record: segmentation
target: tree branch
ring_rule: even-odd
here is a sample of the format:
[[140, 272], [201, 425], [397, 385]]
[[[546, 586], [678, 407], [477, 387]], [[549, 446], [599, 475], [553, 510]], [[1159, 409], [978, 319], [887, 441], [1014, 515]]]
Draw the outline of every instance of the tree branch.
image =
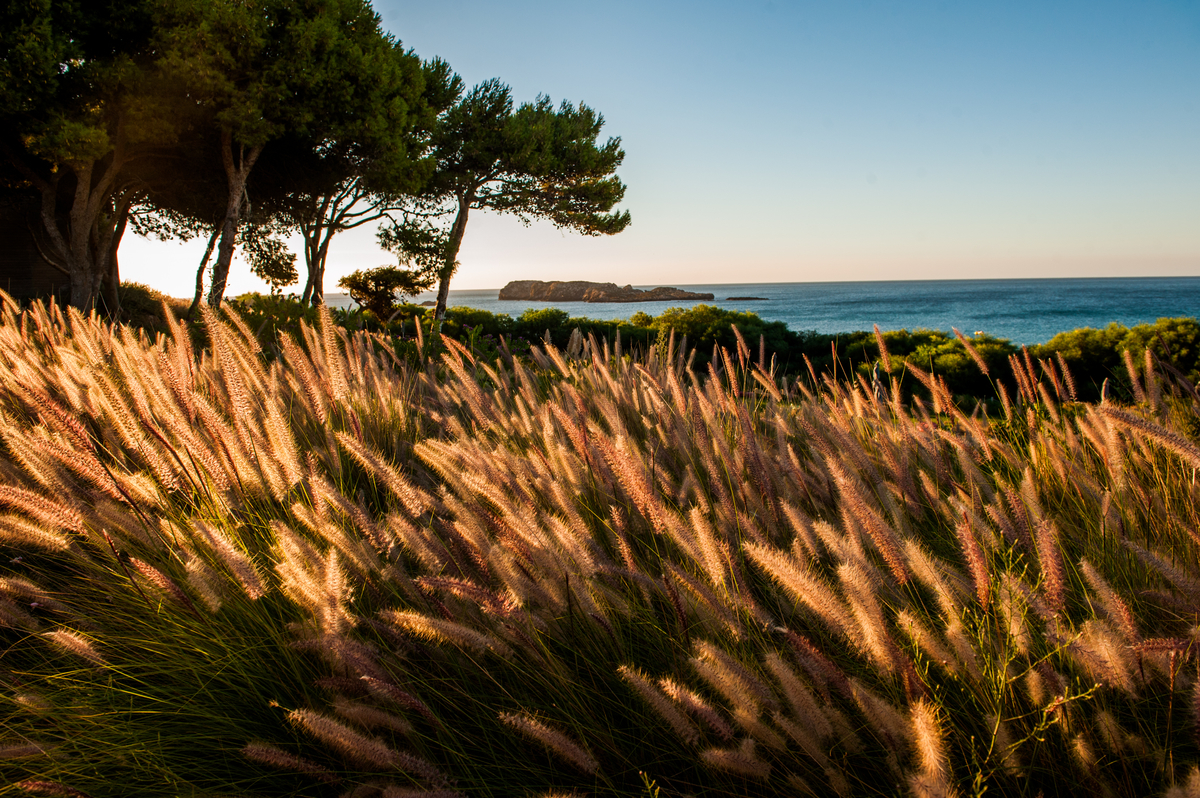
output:
[[32, 235], [33, 242], [38, 251], [39, 256], [45, 263], [64, 275], [69, 276], [69, 271], [64, 262], [60, 259], [56, 259], [52, 253], [47, 252], [42, 241], [37, 229], [35, 225], [28, 225], [29, 229]]

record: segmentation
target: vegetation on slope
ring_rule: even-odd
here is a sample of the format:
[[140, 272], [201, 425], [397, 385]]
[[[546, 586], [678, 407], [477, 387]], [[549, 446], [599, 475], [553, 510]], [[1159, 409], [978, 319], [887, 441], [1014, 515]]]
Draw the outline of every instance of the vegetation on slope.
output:
[[1023, 361], [1000, 419], [959, 411], [944, 380], [908, 365], [931, 397], [904, 402], [893, 381], [783, 380], [740, 339], [698, 374], [670, 338], [633, 356], [591, 336], [486, 363], [450, 337], [441, 356], [400, 358], [388, 338], [337, 328], [327, 310], [265, 358], [254, 328], [234, 312], [223, 321], [206, 311], [208, 350], [197, 352], [183, 323], [158, 338], [38, 304], [22, 312], [6, 300], [0, 315], [0, 623], [4, 624], [2, 794], [350, 795], [354, 796], [876, 794], [1179, 794], [1198, 781], [1196, 620], [1199, 602], [1194, 388], [1145, 359], [1129, 365], [1138, 405], [1060, 403], [1053, 388], [1071, 383], [1055, 360]]
[[[928, 390], [904, 371], [906, 362], [942, 377], [960, 404], [967, 406], [974, 400], [991, 401], [999, 411], [996, 379], [1015, 387], [1016, 372], [1046, 358], [1073, 373], [1073, 386], [1059, 385], [1058, 398], [1099, 402], [1106, 380], [1110, 397], [1124, 402], [1137, 401], [1124, 353], [1140, 364], [1148, 348], [1163, 369], [1181, 374], [1193, 383], [1200, 382], [1200, 322], [1193, 318], [1166, 318], [1128, 328], [1115, 322], [1103, 329], [1083, 328], [1059, 334], [1044, 344], [1028, 346], [1028, 360], [1023, 349], [1008, 340], [984, 334], [959, 337], [953, 332], [930, 330], [861, 331], [833, 334], [789, 330], [784, 322], [764, 320], [755, 314], [701, 304], [688, 308], [672, 308], [655, 317], [639, 310], [627, 320], [600, 320], [572, 316], [555, 307], [529, 309], [517, 317], [466, 307], [450, 307], [441, 332], [467, 345], [475, 355], [491, 360], [500, 354], [502, 337], [513, 350], [527, 354], [529, 344], [548, 340], [561, 349], [568, 347], [575, 330], [615, 344], [618, 336], [627, 350], [667, 345], [673, 332], [681, 349], [695, 347], [693, 367], [702, 374], [719, 347], [735, 349], [738, 335], [771, 360], [777, 373], [797, 377], [829, 372], [841, 380], [854, 374], [870, 380], [876, 365], [881, 365], [879, 336], [890, 354], [888, 373], [900, 379], [902, 390], [930, 399]], [[279, 331], [297, 332], [301, 318], [314, 324], [317, 312], [287, 297], [248, 294], [238, 299], [238, 308], [260, 335], [264, 346], [271, 346]], [[366, 329], [412, 340], [416, 335], [414, 318], [420, 319], [426, 340], [431, 338], [432, 319], [424, 306], [395, 304], [386, 322], [369, 312], [334, 312], [335, 321], [349, 329]], [[963, 342], [968, 341], [989, 372], [984, 373]], [[1013, 358], [1021, 359], [1015, 372]]]

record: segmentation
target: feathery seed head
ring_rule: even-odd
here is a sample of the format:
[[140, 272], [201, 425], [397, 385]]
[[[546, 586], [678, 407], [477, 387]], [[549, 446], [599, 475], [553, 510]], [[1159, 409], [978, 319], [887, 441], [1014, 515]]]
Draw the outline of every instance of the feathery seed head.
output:
[[564, 760], [587, 774], [594, 775], [599, 774], [599, 764], [588, 751], [561, 731], [550, 726], [528, 712], [514, 713], [500, 712], [499, 719], [505, 724], [525, 736], [541, 744]]
[[66, 653], [82, 658], [98, 666], [103, 666], [107, 664], [105, 660], [96, 649], [92, 642], [78, 633], [62, 629], [50, 631], [41, 635], [57, 648]]

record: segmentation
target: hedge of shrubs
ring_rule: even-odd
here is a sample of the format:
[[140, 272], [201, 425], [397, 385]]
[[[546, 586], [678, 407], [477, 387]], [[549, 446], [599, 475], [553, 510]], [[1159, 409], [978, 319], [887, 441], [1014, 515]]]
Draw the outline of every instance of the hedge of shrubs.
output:
[[[655, 317], [638, 310], [626, 320], [601, 320], [573, 316], [555, 307], [529, 309], [517, 317], [468, 307], [449, 307], [440, 333], [471, 346], [480, 356], [490, 360], [505, 353], [519, 356], [528, 353], [530, 346], [548, 339], [558, 348], [567, 348], [574, 330], [615, 344], [618, 335], [626, 351], [668, 345], [673, 331], [677, 349], [694, 348], [693, 369], [706, 370], [715, 345], [736, 350], [738, 333], [744, 338], [756, 360], [762, 352], [766, 366], [781, 376], [810, 379], [810, 373], [861, 374], [869, 379], [882, 358], [874, 330], [832, 334], [790, 330], [784, 322], [764, 320], [755, 314], [701, 304], [688, 308], [672, 308]], [[906, 362], [944, 378], [954, 395], [989, 400], [997, 396], [994, 380], [1000, 379], [1012, 387], [1011, 356], [1066, 363], [1072, 373], [1077, 400], [1098, 401], [1107, 380], [1109, 396], [1123, 401], [1137, 398], [1124, 354], [1138, 373], [1144, 366], [1146, 349], [1167, 369], [1173, 369], [1193, 383], [1200, 382], [1200, 323], [1194, 318], [1163, 318], [1154, 323], [1128, 327], [1114, 322], [1103, 329], [1083, 328], [1059, 333], [1048, 342], [1023, 348], [1006, 339], [981, 334], [967, 339], [989, 368], [990, 376], [982, 373], [958, 337], [952, 332], [926, 329], [884, 331], [881, 336], [890, 355], [891, 372], [907, 391], [923, 395], [925, 389], [905, 371]], [[268, 345], [282, 332], [296, 332], [301, 320], [314, 323], [316, 311], [287, 296], [246, 294], [230, 302]], [[418, 305], [400, 305], [389, 320], [381, 320], [367, 310], [334, 310], [334, 319], [348, 329], [374, 331], [394, 338], [399, 351], [415, 352], [416, 324], [421, 323], [423, 340], [432, 340], [432, 310]], [[144, 300], [137, 305], [144, 318]]]

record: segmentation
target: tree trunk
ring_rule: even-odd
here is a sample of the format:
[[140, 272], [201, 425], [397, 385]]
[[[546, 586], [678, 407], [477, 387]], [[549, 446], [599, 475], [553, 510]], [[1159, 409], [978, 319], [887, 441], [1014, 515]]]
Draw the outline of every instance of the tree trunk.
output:
[[130, 201], [124, 196], [114, 209], [114, 218], [110, 229], [100, 231], [99, 242], [100, 252], [107, 257], [103, 287], [106, 310], [110, 318], [116, 319], [120, 312], [120, 280], [118, 254], [120, 243], [127, 227]]
[[120, 312], [120, 295], [119, 288], [120, 284], [119, 271], [119, 265], [116, 250], [109, 255], [107, 273], [103, 280], [102, 287], [102, 296], [106, 313], [109, 318], [114, 320], [118, 319]]
[[323, 219], [306, 227], [303, 232], [305, 243], [305, 257], [308, 274], [306, 285], [301, 300], [302, 304], [311, 303], [314, 307], [324, 303], [323, 281], [329, 246], [333, 236], [338, 230], [336, 223]]
[[325, 220], [325, 211], [329, 201], [327, 196], [322, 201], [314, 203], [309, 222], [300, 226], [304, 242], [304, 254], [307, 273], [306, 283], [301, 299], [301, 304], [308, 304], [313, 297], [314, 287], [317, 276], [317, 261], [321, 234]]
[[324, 293], [323, 282], [331, 240], [337, 233], [360, 226], [383, 216], [383, 211], [353, 214], [354, 220], [347, 222], [353, 209], [367, 194], [358, 178], [353, 178], [336, 192], [323, 197], [314, 210], [311, 223], [303, 228], [306, 264], [308, 269], [308, 278], [301, 302], [316, 306], [324, 303]]
[[307, 269], [306, 283], [301, 298], [301, 304], [308, 304], [312, 297], [313, 291], [315, 267], [314, 264], [314, 255], [310, 255], [310, 241], [306, 230], [304, 234], [305, 244], [305, 261]]
[[[118, 136], [113, 150], [97, 173], [97, 162], [61, 167], [48, 178], [41, 175], [25, 162], [20, 153], [0, 144], [0, 149], [14, 166], [41, 194], [40, 220], [46, 235], [46, 245], [51, 261], [61, 266], [67, 275], [70, 289], [70, 304], [86, 314], [94, 309], [108, 265], [107, 251], [94, 245], [98, 220], [110, 205], [115, 179], [126, 162], [124, 141]], [[66, 175], [73, 177], [75, 184], [66, 218], [59, 211], [61, 178]]]
[[[125, 214], [124, 202], [114, 209], [110, 193], [114, 168], [111, 164], [93, 186], [94, 165], [90, 165], [76, 171], [76, 187], [68, 219], [67, 237], [59, 237], [67, 245], [66, 260], [70, 277], [71, 305], [86, 313], [96, 309], [102, 298], [101, 291], [105, 282], [110, 276], [110, 264], [115, 253], [114, 234], [119, 221]], [[112, 211], [112, 218], [104, 218], [104, 210]]]
[[324, 240], [319, 246], [313, 268], [311, 302], [314, 307], [324, 303], [323, 282], [329, 246], [330, 242], [335, 231], [333, 227], [327, 227]]
[[[231, 184], [231, 199], [221, 229], [221, 234], [217, 250], [217, 258], [213, 268], [213, 277], [208, 296], [208, 305], [215, 309], [220, 307], [226, 286], [235, 245], [235, 240], [240, 220], [240, 197], [236, 201], [232, 199], [232, 194], [235, 189]], [[244, 183], [239, 187], [244, 188]]]
[[214, 226], [213, 231], [209, 238], [204, 254], [197, 270], [195, 285], [194, 299], [188, 311], [187, 316], [189, 320], [194, 318], [195, 314], [198, 309], [203, 297], [204, 275], [216, 243], [218, 236], [222, 230], [222, 226]]
[[222, 131], [222, 159], [226, 174], [229, 191], [226, 212], [222, 226], [217, 259], [213, 269], [213, 280], [209, 293], [208, 304], [215, 309], [221, 306], [232, 259], [245, 195], [248, 176], [262, 149], [262, 145], [251, 147], [248, 152], [242, 144], [235, 164], [231, 131]]
[[75, 170], [76, 185], [64, 236], [59, 232], [57, 215], [48, 220], [45, 205], [43, 209], [43, 217], [52, 241], [65, 249], [64, 258], [68, 267], [71, 296], [70, 304], [86, 314], [95, 309], [103, 276], [102, 265], [96, 262], [97, 251], [93, 246], [93, 237], [100, 208], [93, 209], [94, 203], [90, 202], [92, 190], [93, 163]]
[[438, 275], [439, 279], [438, 290], [435, 312], [435, 324], [440, 330], [440, 324], [444, 320], [447, 306], [450, 280], [458, 266], [457, 257], [465, 232], [470, 206], [471, 197], [460, 196], [458, 210], [447, 245], [444, 265]]

